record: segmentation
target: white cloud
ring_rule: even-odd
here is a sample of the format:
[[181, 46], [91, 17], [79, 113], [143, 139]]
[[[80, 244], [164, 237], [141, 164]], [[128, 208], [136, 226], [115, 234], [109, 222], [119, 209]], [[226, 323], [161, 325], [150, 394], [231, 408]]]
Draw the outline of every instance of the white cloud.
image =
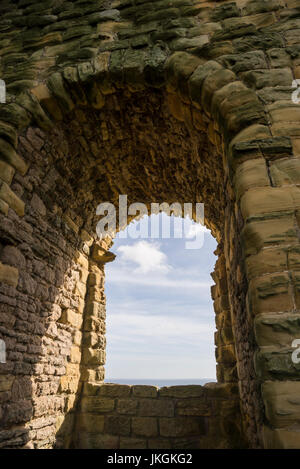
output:
[[132, 262], [138, 265], [134, 272], [141, 273], [156, 272], [165, 273], [169, 271], [170, 267], [167, 262], [167, 257], [160, 249], [159, 245], [156, 243], [152, 243], [145, 241], [140, 241], [132, 245], [127, 245], [121, 246], [117, 249], [121, 254], [121, 260], [125, 262]]

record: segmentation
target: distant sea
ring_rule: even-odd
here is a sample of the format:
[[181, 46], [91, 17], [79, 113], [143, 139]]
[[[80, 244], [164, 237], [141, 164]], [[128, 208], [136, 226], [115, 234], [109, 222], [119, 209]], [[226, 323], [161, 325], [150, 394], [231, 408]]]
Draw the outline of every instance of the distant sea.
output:
[[141, 385], [153, 385], [159, 387], [167, 386], [182, 385], [203, 385], [210, 382], [216, 382], [216, 379], [203, 378], [201, 379], [105, 379], [105, 383], [110, 383], [125, 384], [132, 385], [136, 384]]

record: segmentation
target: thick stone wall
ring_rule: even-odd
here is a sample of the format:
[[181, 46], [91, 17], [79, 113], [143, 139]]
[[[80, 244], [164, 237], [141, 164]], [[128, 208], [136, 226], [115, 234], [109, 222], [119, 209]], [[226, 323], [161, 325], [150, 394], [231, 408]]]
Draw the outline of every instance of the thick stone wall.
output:
[[100, 385], [104, 377], [105, 345], [105, 326], [104, 263], [114, 258], [109, 252], [110, 243], [99, 243], [95, 234], [97, 205], [104, 200], [117, 204], [119, 194], [128, 194], [128, 202], [205, 202], [206, 222], [219, 243], [212, 293], [216, 314], [216, 354], [219, 383], [238, 383], [244, 432], [251, 447], [300, 447], [298, 400], [299, 366], [291, 361], [293, 338], [300, 338], [299, 311], [300, 105], [292, 100], [293, 80], [300, 78], [299, 7], [297, 0], [196, 2], [188, 0], [134, 2], [127, 0], [109, 2], [50, 0], [37, 3], [32, 0], [2, 0], [0, 7], [0, 77], [6, 81], [7, 102], [0, 105], [0, 266], [1, 295], [0, 338], [6, 342], [7, 364], [0, 364], [0, 444], [4, 447], [61, 447], [70, 445], [85, 384]]
[[107, 384], [97, 386], [85, 383], [79, 411], [76, 418], [76, 425], [74, 435], [74, 443], [77, 448], [92, 449], [147, 449], [192, 449], [215, 448], [219, 449], [234, 448], [244, 448], [246, 443], [241, 436], [242, 432], [242, 426], [238, 390], [237, 385], [211, 383], [204, 386], [180, 386], [164, 387], [159, 389], [154, 386]]
[[[14, 177], [12, 188], [21, 194], [28, 207], [28, 213], [19, 221], [12, 209], [1, 223], [1, 265], [6, 264], [10, 274], [1, 285], [1, 308], [0, 331], [6, 345], [6, 363], [1, 365], [0, 386], [1, 404], [1, 446], [14, 447], [22, 446], [40, 448], [67, 446], [73, 435], [69, 433], [74, 424], [74, 412], [80, 394], [83, 380], [103, 381], [105, 357], [105, 322], [104, 263], [114, 259], [114, 254], [107, 252], [107, 244], [98, 242], [83, 229], [79, 230], [80, 217], [72, 211], [68, 200], [76, 198], [76, 194], [54, 168], [51, 157], [60, 147], [59, 141], [45, 145], [45, 134], [30, 129], [24, 137], [20, 137], [19, 154], [26, 154], [26, 160], [30, 168], [25, 176]], [[68, 205], [68, 213], [63, 210]]]

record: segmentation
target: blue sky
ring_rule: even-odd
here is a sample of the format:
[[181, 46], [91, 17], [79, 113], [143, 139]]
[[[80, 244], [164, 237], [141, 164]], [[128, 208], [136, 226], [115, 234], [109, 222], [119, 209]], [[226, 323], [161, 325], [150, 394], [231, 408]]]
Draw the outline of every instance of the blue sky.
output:
[[[142, 223], [156, 223], [161, 227], [163, 222], [174, 221], [173, 217], [169, 218], [164, 214], [148, 216], [140, 222], [132, 222], [125, 231], [127, 238], [121, 240], [118, 235], [111, 250], [117, 255], [116, 261], [106, 265], [107, 329], [107, 352], [106, 379], [164, 379], [215, 378], [214, 334], [215, 328], [214, 314], [210, 292], [210, 287], [213, 283], [210, 274], [214, 268], [216, 257], [213, 253], [217, 245], [215, 240], [205, 227], [187, 220], [185, 228], [186, 238], [180, 239], [166, 239], [134, 238], [128, 235], [137, 236]], [[203, 239], [203, 246], [199, 249], [186, 249], [186, 242], [193, 239], [196, 231]], [[178, 227], [172, 225], [171, 233], [178, 233]], [[178, 217], [175, 223], [182, 223]]]

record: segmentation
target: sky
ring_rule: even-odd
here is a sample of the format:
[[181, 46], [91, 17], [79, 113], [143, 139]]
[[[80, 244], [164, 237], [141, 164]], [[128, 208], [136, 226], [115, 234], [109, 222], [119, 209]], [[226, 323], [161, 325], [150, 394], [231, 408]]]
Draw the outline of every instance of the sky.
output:
[[[183, 220], [178, 218], [168, 217], [164, 214], [144, 217], [142, 221], [131, 223], [122, 233], [118, 234], [111, 249], [117, 256], [115, 261], [106, 265], [107, 333], [106, 381], [110, 379], [178, 379], [206, 378], [215, 379], [215, 354], [214, 339], [215, 323], [210, 288], [213, 283], [210, 273], [213, 271], [216, 257], [213, 253], [217, 246], [216, 241], [205, 227], [186, 218], [184, 228], [185, 237], [179, 238]], [[166, 227], [171, 222], [171, 239], [165, 239], [160, 228], [160, 236], [156, 239], [138, 237], [141, 233], [142, 226]], [[200, 248], [186, 249], [189, 242], [195, 247], [194, 241], [196, 234]]]

